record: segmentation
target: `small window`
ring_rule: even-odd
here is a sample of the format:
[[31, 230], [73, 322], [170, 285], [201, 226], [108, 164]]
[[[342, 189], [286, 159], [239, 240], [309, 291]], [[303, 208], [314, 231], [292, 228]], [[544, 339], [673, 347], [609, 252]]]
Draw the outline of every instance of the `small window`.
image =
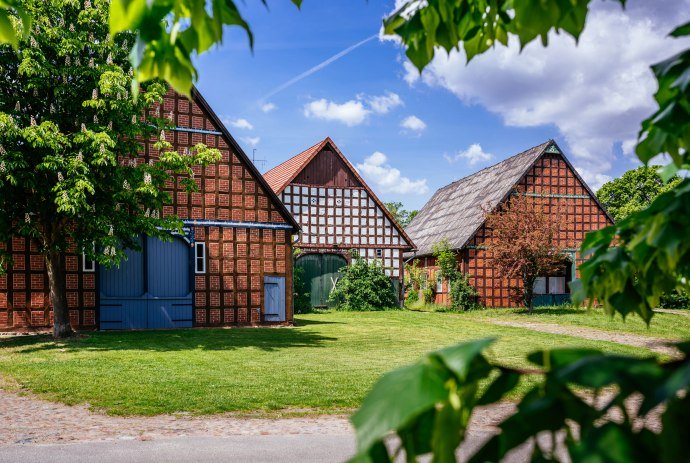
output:
[[382, 258], [383, 256], [383, 250], [381, 249], [376, 249], [375, 253], [377, 258]]
[[435, 293], [443, 293], [443, 279], [437, 277]]
[[546, 277], [540, 277], [535, 280], [534, 287], [534, 294], [546, 294], [547, 290], [546, 281]]
[[206, 272], [206, 260], [205, 243], [201, 242], [197, 242], [195, 245], [195, 273], [200, 274]]
[[[96, 268], [96, 264], [95, 260], [88, 260], [86, 254], [82, 254], [82, 268], [83, 272], [95, 272]], [[95, 255], [95, 242], [92, 246], [92, 251]]]
[[566, 294], [565, 277], [561, 276], [555, 277], [549, 277], [549, 294]]

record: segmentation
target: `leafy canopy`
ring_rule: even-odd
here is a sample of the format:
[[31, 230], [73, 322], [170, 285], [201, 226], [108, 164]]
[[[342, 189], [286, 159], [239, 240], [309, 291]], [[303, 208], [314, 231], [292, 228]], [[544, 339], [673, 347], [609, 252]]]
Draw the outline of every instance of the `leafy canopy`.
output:
[[635, 169], [629, 170], [619, 177], [604, 184], [596, 193], [598, 199], [616, 221], [620, 221], [631, 214], [646, 208], [659, 194], [669, 191], [678, 185], [682, 179], [676, 177], [666, 183], [654, 167], [641, 166]]
[[[114, 0], [110, 2], [108, 21], [111, 37], [128, 30], [136, 35], [130, 58], [135, 70], [131, 88], [134, 94], [139, 90], [139, 83], [162, 78], [180, 93], [189, 96], [198, 74], [192, 60], [194, 56], [204, 53], [214, 46], [223, 42], [225, 26], [236, 26], [246, 30], [249, 41], [249, 47], [253, 49], [253, 35], [249, 26], [242, 16], [235, 1], [231, 0]], [[20, 45], [20, 39], [27, 37], [33, 21], [41, 19], [20, 0], [1, 0], [0, 5], [0, 43], [7, 43], [16, 48]], [[289, 0], [299, 8], [302, 0]], [[90, 4], [92, 0], [84, 0], [84, 7]], [[260, 1], [267, 6], [266, 0]]]
[[[159, 106], [168, 87], [156, 81], [142, 87], [141, 97], [135, 101], [131, 96], [132, 68], [127, 58], [134, 36], [130, 33], [120, 34], [114, 41], [108, 38], [107, 18], [109, 5], [106, 0], [96, 0], [84, 7], [76, 0], [30, 0], [21, 5], [34, 18], [32, 30], [16, 50], [6, 45], [0, 46], [0, 64], [4, 77], [0, 82], [0, 242], [17, 235], [36, 238], [45, 252], [63, 252], [73, 245], [98, 261], [109, 264], [116, 262], [124, 255], [123, 247], [135, 246], [136, 235], [166, 236], [166, 230], [180, 230], [182, 224], [177, 218], [162, 214], [163, 205], [172, 201], [165, 189], [171, 173], [184, 174], [179, 180], [183, 188], [195, 189], [192, 166], [216, 161], [220, 155], [218, 151], [198, 144], [190, 153], [179, 153], [173, 150], [166, 132], [173, 125]], [[140, 158], [145, 140], [153, 140], [155, 151], [147, 163]]]

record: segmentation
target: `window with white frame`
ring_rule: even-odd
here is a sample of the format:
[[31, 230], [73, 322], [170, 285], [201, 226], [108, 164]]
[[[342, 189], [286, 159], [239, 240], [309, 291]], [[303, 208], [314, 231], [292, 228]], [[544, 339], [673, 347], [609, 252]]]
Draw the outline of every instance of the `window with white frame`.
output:
[[195, 273], [201, 274], [206, 272], [206, 247], [205, 243], [201, 242], [197, 242], [194, 244], [195, 254]]
[[[96, 268], [96, 261], [94, 260], [88, 260], [86, 254], [82, 254], [82, 268], [83, 272], [95, 272]], [[95, 251], [95, 244], [93, 247], [93, 251]]]
[[443, 293], [443, 279], [439, 277], [437, 277], [436, 284], [435, 292], [438, 293]]

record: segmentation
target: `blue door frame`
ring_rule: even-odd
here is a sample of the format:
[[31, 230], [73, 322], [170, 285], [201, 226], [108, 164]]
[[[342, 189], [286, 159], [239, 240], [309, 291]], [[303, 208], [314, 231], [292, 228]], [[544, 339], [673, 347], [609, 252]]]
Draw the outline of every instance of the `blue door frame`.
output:
[[139, 240], [143, 251], [126, 250], [128, 260], [122, 262], [119, 268], [99, 270], [100, 329], [105, 330], [176, 328], [191, 327], [193, 323], [193, 250], [184, 240], [174, 236], [172, 242], [162, 242], [156, 238], [146, 237]]

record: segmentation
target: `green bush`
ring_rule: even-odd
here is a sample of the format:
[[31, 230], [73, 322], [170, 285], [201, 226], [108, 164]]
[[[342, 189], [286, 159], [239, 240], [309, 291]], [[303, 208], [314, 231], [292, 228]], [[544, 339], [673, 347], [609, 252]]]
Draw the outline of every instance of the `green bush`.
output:
[[433, 301], [433, 292], [431, 288], [428, 287], [422, 290], [423, 297], [423, 300], [425, 304], [431, 304]]
[[413, 304], [419, 301], [419, 295], [417, 290], [411, 289], [410, 289], [407, 295], [406, 299], [406, 303], [409, 304]]
[[663, 295], [660, 300], [660, 308], [677, 309], [690, 309], [690, 297], [687, 293], [679, 291], [673, 291], [673, 292]]
[[377, 262], [370, 264], [354, 255], [352, 264], [341, 269], [342, 275], [329, 297], [332, 302], [336, 303], [339, 310], [365, 311], [381, 310], [397, 307], [397, 299], [389, 277], [385, 275], [383, 267]]
[[304, 279], [304, 269], [300, 267], [294, 266], [293, 280], [294, 294], [294, 311], [299, 314], [311, 312], [312, 308], [310, 298], [310, 294], [307, 290], [306, 283]]
[[457, 272], [453, 279], [450, 282], [449, 294], [450, 298], [450, 309], [457, 311], [466, 311], [475, 309], [477, 306], [477, 296], [478, 294], [474, 287], [470, 284], [468, 275], [463, 273]]

